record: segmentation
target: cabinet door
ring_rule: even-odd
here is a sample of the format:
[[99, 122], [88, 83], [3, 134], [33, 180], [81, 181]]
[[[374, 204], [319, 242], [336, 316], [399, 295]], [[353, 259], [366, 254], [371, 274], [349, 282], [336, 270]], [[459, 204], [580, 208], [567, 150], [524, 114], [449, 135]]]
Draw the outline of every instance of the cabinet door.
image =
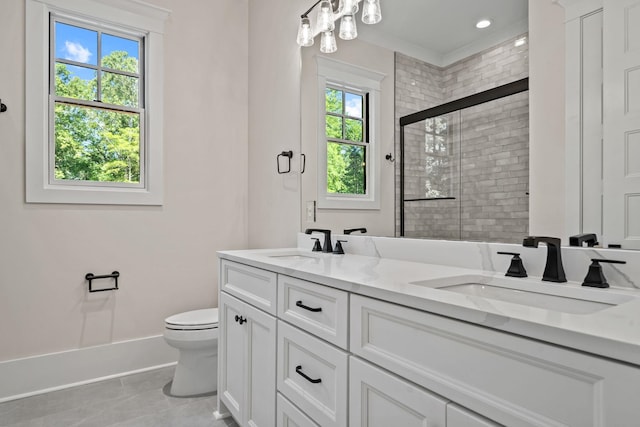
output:
[[240, 325], [236, 318], [246, 318], [244, 310], [246, 304], [224, 293], [220, 293], [219, 316], [220, 321], [218, 354], [219, 360], [219, 381], [218, 388], [221, 400], [235, 419], [241, 422], [242, 418], [241, 413], [244, 409], [245, 393], [245, 369], [244, 354], [247, 340], [246, 325]]
[[427, 391], [393, 375], [358, 359], [350, 356], [350, 427], [386, 427], [391, 426], [414, 427], [446, 427], [446, 407], [447, 401]]
[[275, 425], [276, 387], [275, 365], [276, 343], [276, 322], [275, 318], [223, 292], [220, 295], [220, 317], [221, 321], [219, 342], [220, 374], [219, 387], [220, 399], [225, 404], [236, 421], [242, 426], [268, 427]]
[[246, 329], [247, 337], [246, 362], [246, 421], [242, 425], [256, 427], [270, 427], [275, 425], [276, 403], [276, 319], [269, 315], [247, 304], [246, 309], [246, 315], [248, 322], [243, 325]]
[[447, 404], [447, 427], [500, 427], [500, 425], [452, 403]]

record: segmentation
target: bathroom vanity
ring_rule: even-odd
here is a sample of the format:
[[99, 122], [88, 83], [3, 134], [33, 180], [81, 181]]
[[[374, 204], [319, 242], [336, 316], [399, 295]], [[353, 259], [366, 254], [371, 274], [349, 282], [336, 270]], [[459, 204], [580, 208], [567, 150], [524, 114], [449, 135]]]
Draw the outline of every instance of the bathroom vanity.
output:
[[[540, 282], [539, 277], [517, 279], [504, 277], [503, 272], [366, 255], [338, 255], [318, 253], [303, 249], [220, 251], [220, 313], [218, 415], [230, 413], [241, 426], [437, 426], [441, 427], [510, 426], [630, 426], [640, 418], [640, 294], [631, 288], [588, 289], [575, 282], [560, 284]], [[535, 270], [543, 249], [524, 259]], [[408, 240], [393, 244], [430, 245]], [[358, 238], [351, 238], [354, 248]]]

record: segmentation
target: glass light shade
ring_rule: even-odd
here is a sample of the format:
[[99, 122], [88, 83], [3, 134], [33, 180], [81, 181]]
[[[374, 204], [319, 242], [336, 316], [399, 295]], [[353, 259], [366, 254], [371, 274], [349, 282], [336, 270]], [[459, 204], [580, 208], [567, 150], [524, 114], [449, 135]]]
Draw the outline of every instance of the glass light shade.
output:
[[333, 10], [330, 0], [323, 0], [320, 4], [318, 11], [317, 20], [317, 31], [322, 33], [332, 31], [336, 28], [335, 27]]
[[359, 0], [340, 0], [340, 4], [338, 9], [342, 14], [347, 15], [354, 15], [358, 12], [359, 8]]
[[337, 50], [337, 46], [335, 36], [333, 31], [327, 31], [322, 33], [321, 40], [320, 51], [323, 53], [333, 53]]
[[339, 37], [344, 40], [354, 40], [357, 36], [357, 32], [356, 21], [353, 15], [343, 15], [341, 19], [340, 26]]
[[362, 18], [362, 22], [366, 24], [375, 24], [381, 21], [381, 13], [380, 4], [379, 0], [364, 0], [363, 7]]
[[299, 46], [306, 47], [312, 46], [314, 43], [314, 39], [310, 21], [308, 17], [302, 17], [301, 20], [297, 36], [297, 42]]

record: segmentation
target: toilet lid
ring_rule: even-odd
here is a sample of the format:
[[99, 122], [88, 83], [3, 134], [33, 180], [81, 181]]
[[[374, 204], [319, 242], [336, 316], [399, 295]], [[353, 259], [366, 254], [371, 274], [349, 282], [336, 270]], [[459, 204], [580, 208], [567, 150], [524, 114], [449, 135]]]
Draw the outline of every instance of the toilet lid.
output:
[[218, 308], [212, 308], [208, 309], [203, 309], [180, 313], [169, 317], [165, 319], [166, 328], [173, 329], [187, 330], [192, 329], [209, 329], [218, 327]]

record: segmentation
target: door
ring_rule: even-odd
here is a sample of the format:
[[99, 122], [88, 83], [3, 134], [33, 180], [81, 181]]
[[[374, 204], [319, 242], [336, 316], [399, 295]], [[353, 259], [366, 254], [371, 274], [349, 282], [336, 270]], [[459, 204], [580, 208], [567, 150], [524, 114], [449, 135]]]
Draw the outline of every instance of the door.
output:
[[640, 249], [640, 0], [604, 0], [604, 30], [603, 34], [604, 64], [603, 74], [604, 84], [604, 138], [603, 143], [604, 235], [606, 243], [616, 243], [627, 249]]
[[391, 426], [414, 427], [446, 427], [446, 407], [447, 401], [394, 375], [373, 366], [350, 356], [350, 427], [387, 427]]

